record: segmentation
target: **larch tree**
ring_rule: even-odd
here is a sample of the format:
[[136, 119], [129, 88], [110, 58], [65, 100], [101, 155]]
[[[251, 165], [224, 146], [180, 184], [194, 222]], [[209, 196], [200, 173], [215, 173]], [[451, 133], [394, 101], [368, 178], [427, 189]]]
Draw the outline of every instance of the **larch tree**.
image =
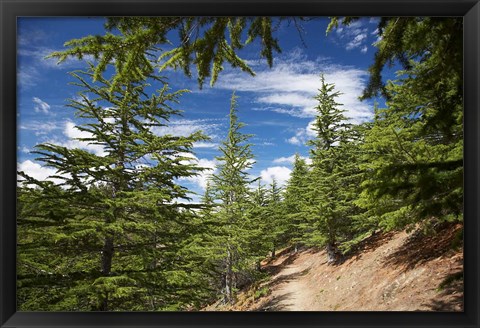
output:
[[[197, 175], [202, 170], [190, 159], [193, 142], [206, 139], [200, 132], [184, 137], [159, 134], [160, 128], [168, 124], [168, 119], [181, 113], [173, 108], [182, 92], [169, 92], [167, 83], [154, 76], [148, 78], [164, 86], [153, 95], [147, 93], [148, 83], [143, 80], [128, 79], [113, 85], [114, 77], [108, 79], [98, 75], [95, 82], [90, 82], [95, 74], [91, 71], [72, 73], [81, 92], [68, 104], [83, 123], [75, 126], [81, 136], [75, 140], [88, 148], [95, 147], [96, 153], [80, 148], [69, 148], [62, 145], [46, 143], [35, 146], [38, 160], [58, 173], [52, 177], [61, 183], [37, 181], [21, 172], [24, 187], [20, 201], [24, 203], [19, 214], [19, 233], [18, 258], [18, 291], [25, 297], [19, 305], [21, 310], [93, 310], [104, 311], [127, 310], [158, 310], [177, 309], [190, 305], [191, 297], [180, 292], [195, 283], [192, 279], [188, 259], [177, 257], [183, 246], [182, 238], [192, 232], [189, 206], [180, 202], [189, 198], [188, 190], [177, 183], [177, 179]], [[44, 289], [55, 290], [42, 296], [42, 300], [30, 299]]]

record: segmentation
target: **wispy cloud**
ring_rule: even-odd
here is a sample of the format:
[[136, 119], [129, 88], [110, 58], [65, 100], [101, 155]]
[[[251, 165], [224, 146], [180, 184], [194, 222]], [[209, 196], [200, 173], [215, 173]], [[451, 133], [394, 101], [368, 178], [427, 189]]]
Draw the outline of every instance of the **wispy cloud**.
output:
[[[216, 123], [212, 123], [212, 120], [205, 119], [191, 120], [183, 119], [178, 120], [173, 120], [166, 126], [156, 127], [152, 127], [152, 131], [154, 134], [161, 135], [188, 136], [196, 132], [201, 131], [208, 136], [213, 139], [217, 137], [216, 133], [220, 126], [220, 124]], [[213, 148], [215, 144], [200, 142], [194, 145], [195, 147], [200, 148]]]
[[346, 44], [346, 49], [349, 50], [360, 47], [363, 44], [367, 37], [367, 33], [361, 33], [357, 35], [354, 38]]
[[194, 184], [198, 188], [202, 191], [206, 189], [207, 183], [210, 178], [212, 174], [216, 173], [217, 169], [217, 162], [215, 159], [211, 160], [203, 158], [199, 158], [189, 153], [186, 157], [192, 158], [184, 164], [194, 163], [200, 167], [205, 169], [195, 176], [180, 178], [179, 181], [187, 181]]
[[286, 140], [287, 142], [288, 143], [299, 146], [301, 145], [305, 145], [307, 142], [315, 137], [315, 132], [313, 129], [314, 120], [311, 120], [305, 128], [301, 128], [296, 131], [294, 136]]
[[219, 79], [217, 87], [229, 90], [234, 90], [253, 93], [253, 102], [257, 104], [256, 110], [267, 110], [296, 117], [315, 117], [314, 107], [318, 104], [314, 98], [320, 87], [320, 74], [323, 73], [327, 82], [335, 84], [335, 89], [342, 93], [337, 100], [346, 111], [346, 115], [355, 123], [366, 121], [372, 117], [371, 106], [358, 100], [366, 84], [368, 72], [351, 66], [334, 65], [327, 62], [322, 58], [315, 60], [308, 59], [301, 51], [297, 50], [287, 54], [276, 61], [273, 68], [269, 69], [264, 66], [257, 70], [257, 75], [253, 77], [234, 71], [226, 71]]
[[40, 76], [38, 71], [35, 66], [30, 66], [23, 64], [19, 64], [17, 70], [17, 83], [18, 87], [22, 87], [27, 88], [32, 87], [37, 85]]
[[46, 135], [54, 131], [55, 130], [61, 130], [62, 128], [63, 123], [56, 121], [46, 121], [30, 120], [30, 121], [22, 123], [20, 123], [18, 127], [20, 130], [24, 130], [33, 132], [36, 136]]
[[40, 112], [48, 114], [51, 108], [51, 107], [49, 104], [37, 97], [33, 97], [32, 100], [34, 103], [34, 108], [35, 112], [39, 113]]
[[[22, 57], [30, 58], [36, 65], [40, 65], [46, 68], [57, 69], [62, 69], [83, 68], [86, 61], [94, 62], [94, 57], [90, 55], [85, 56], [80, 60], [74, 57], [68, 57], [63, 61], [59, 63], [58, 59], [49, 57], [48, 56], [57, 51], [61, 51], [61, 49], [56, 49], [40, 46], [21, 46], [19, 49], [17, 54]], [[24, 65], [20, 68], [23, 69]]]
[[366, 53], [368, 51], [367, 42], [369, 33], [370, 35], [371, 24], [379, 21], [373, 17], [368, 20], [362, 19], [354, 21], [348, 25], [340, 25], [335, 31], [334, 37], [344, 46], [346, 50], [352, 50], [358, 48], [362, 53]]

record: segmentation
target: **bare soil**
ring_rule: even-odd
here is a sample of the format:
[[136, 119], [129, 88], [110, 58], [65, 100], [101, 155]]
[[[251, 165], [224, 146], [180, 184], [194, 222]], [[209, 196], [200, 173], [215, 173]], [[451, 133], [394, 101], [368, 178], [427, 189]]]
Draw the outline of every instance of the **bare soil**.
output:
[[271, 279], [250, 287], [239, 294], [238, 301], [234, 306], [222, 307], [216, 304], [204, 309], [208, 311], [222, 310], [245, 311], [463, 311], [463, 249], [461, 245], [455, 249], [451, 247], [462, 226], [449, 224], [442, 226], [435, 235], [426, 236], [418, 232], [411, 233], [401, 232], [379, 233], [368, 238], [361, 243], [356, 251], [343, 258], [336, 264], [328, 264], [325, 250], [304, 249], [296, 253], [286, 250], [268, 263], [264, 263], [263, 269], [271, 273]]

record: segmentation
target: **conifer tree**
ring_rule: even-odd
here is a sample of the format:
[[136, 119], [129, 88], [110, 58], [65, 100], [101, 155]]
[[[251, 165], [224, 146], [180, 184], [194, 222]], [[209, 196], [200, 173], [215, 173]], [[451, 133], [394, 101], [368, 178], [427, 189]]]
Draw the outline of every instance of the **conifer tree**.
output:
[[350, 124], [346, 123], [347, 118], [343, 114], [344, 110], [339, 108], [340, 104], [334, 101], [341, 93], [334, 91], [334, 85], [326, 83], [322, 74], [319, 94], [314, 98], [319, 102], [316, 108], [317, 114], [313, 129], [316, 133], [316, 138], [309, 143], [314, 147], [311, 151], [312, 169], [309, 174], [310, 180], [309, 189], [307, 193], [307, 203], [304, 209], [307, 216], [307, 227], [305, 234], [307, 244], [321, 246], [326, 245], [329, 263], [337, 261], [338, 245], [345, 237], [349, 222], [348, 212], [350, 205], [345, 193], [349, 186], [342, 180], [345, 175], [345, 163], [344, 145], [349, 142], [348, 134], [350, 130]]
[[[462, 98], [457, 89], [460, 77], [453, 74], [440, 80], [425, 80], [421, 78], [434, 64], [430, 62], [412, 63], [413, 67], [406, 77], [388, 83], [386, 89], [390, 98], [385, 109], [377, 109], [374, 123], [368, 132], [363, 149], [367, 157], [363, 167], [368, 174], [363, 184], [364, 189], [358, 204], [377, 216], [382, 227], [388, 229], [400, 229], [408, 226], [412, 227], [419, 222], [426, 224], [448, 220], [462, 220], [463, 206], [463, 115]], [[440, 121], [436, 121], [438, 116], [445, 117]]]
[[219, 173], [212, 176], [212, 187], [220, 204], [217, 216], [220, 226], [224, 227], [222, 233], [217, 235], [219, 244], [223, 246], [223, 299], [225, 303], [234, 303], [235, 293], [242, 271], [250, 265], [251, 257], [248, 251], [250, 226], [247, 215], [249, 190], [249, 186], [253, 181], [249, 176], [248, 171], [254, 163], [250, 145], [248, 141], [250, 135], [242, 134], [240, 129], [245, 125], [238, 121], [236, 95], [232, 94], [229, 117], [229, 128], [227, 137], [220, 147], [221, 155], [216, 158], [219, 163], [218, 168]]
[[290, 177], [286, 185], [284, 196], [283, 206], [286, 223], [286, 239], [295, 244], [295, 250], [298, 250], [298, 245], [302, 243], [303, 231], [307, 228], [304, 208], [306, 205], [306, 195], [309, 182], [308, 180], [309, 170], [305, 160], [297, 153], [294, 158], [293, 169]]
[[[82, 58], [89, 55], [99, 60], [93, 75], [97, 78], [104, 72], [106, 67], [113, 62], [117, 73], [113, 82], [113, 86], [125, 79], [133, 77], [139, 80], [153, 73], [155, 66], [152, 62], [153, 54], [161, 47], [167, 44], [173, 45], [173, 49], [163, 52], [159, 57], [160, 63], [158, 67], [162, 70], [166, 68], [182, 69], [186, 76], [192, 77], [191, 69], [196, 68], [200, 88], [204, 83], [206, 78], [210, 78], [211, 86], [215, 83], [220, 72], [224, 69], [223, 64], [227, 63], [249, 74], [254, 75], [253, 71], [244, 60], [239, 57], [238, 51], [256, 40], [260, 41], [260, 56], [265, 59], [271, 68], [274, 53], [281, 51], [278, 40], [274, 35], [276, 28], [272, 18], [267, 16], [249, 17], [183, 17], [173, 16], [171, 17], [108, 17], [105, 25], [106, 31], [105, 35], [93, 35], [71, 40], [65, 44], [68, 49], [60, 52], [55, 52], [51, 56], [63, 61], [70, 57]], [[294, 21], [303, 19], [299, 17], [295, 18], [281, 17], [276, 19], [279, 23], [285, 20]], [[178, 37], [172, 36], [178, 33]]]
[[260, 272], [260, 262], [267, 256], [268, 252], [272, 249], [270, 236], [272, 231], [271, 225], [268, 197], [267, 191], [265, 187], [259, 178], [257, 188], [250, 192], [249, 199], [249, 205], [247, 211], [247, 216], [249, 223], [249, 241], [250, 239], [249, 248], [249, 252], [256, 262], [256, 270]]
[[278, 185], [276, 179], [273, 179], [269, 187], [267, 195], [267, 205], [268, 215], [267, 219], [269, 232], [268, 234], [271, 246], [270, 245], [271, 253], [271, 258], [275, 257], [276, 251], [279, 247], [284, 245], [286, 242], [285, 237], [286, 239], [287, 226], [285, 220], [285, 216], [283, 212], [282, 202], [282, 198], [281, 194], [282, 190]]
[[[386, 109], [376, 110], [376, 119], [368, 133], [362, 150], [365, 154], [363, 169], [366, 175], [361, 196], [357, 203], [369, 213], [366, 217], [376, 218], [381, 226], [388, 229], [400, 229], [420, 222], [424, 224], [439, 220], [462, 220], [463, 204], [463, 157], [463, 20], [457, 17], [384, 17], [379, 19], [377, 31], [379, 38], [375, 45], [377, 49], [373, 64], [369, 67], [370, 79], [362, 97], [368, 99], [380, 94], [388, 100]], [[403, 69], [397, 72], [398, 79], [384, 82], [382, 75], [383, 68], [399, 63]], [[347, 17], [342, 22], [347, 25], [359, 18]], [[329, 30], [340, 22], [337, 18], [332, 18]]]
[[[154, 76], [149, 78], [163, 84], [163, 88], [150, 97], [146, 91], [147, 83], [142, 80], [129, 80], [112, 87], [112, 80], [99, 76], [96, 83], [90, 83], [94, 73], [90, 71], [72, 73], [81, 92], [69, 104], [84, 123], [75, 127], [84, 134], [76, 140], [101, 147], [101, 153], [95, 154], [86, 150], [48, 143], [37, 146], [38, 160], [58, 171], [54, 178], [62, 181], [60, 185], [35, 180], [21, 173], [33, 189], [24, 189], [23, 204], [19, 219], [19, 227], [26, 235], [19, 234], [19, 294], [35, 297], [38, 293], [23, 292], [24, 288], [53, 290], [50, 294], [43, 296], [42, 304], [26, 297], [19, 306], [24, 310], [96, 310], [100, 311], [125, 310], [161, 310], [182, 308], [191, 302], [191, 295], [183, 295], [181, 291], [194, 284], [188, 260], [177, 258], [183, 245], [182, 238], [191, 233], [190, 209], [179, 200], [188, 199], [188, 190], [176, 183], [176, 179], [195, 175], [201, 170], [190, 158], [193, 141], [206, 139], [199, 132], [186, 137], [154, 134], [155, 129], [166, 125], [171, 115], [178, 115], [179, 111], [172, 108], [182, 92], [169, 93], [167, 84]], [[37, 247], [36, 252], [31, 252], [32, 247]]]

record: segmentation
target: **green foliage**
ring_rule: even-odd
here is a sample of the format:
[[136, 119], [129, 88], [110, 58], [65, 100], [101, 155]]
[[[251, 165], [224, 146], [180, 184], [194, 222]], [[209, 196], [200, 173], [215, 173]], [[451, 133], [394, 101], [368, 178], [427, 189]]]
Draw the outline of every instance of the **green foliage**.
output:
[[[237, 55], [237, 51], [256, 40], [260, 40], [261, 44], [260, 56], [266, 59], [269, 66], [273, 65], [273, 53], [281, 51], [277, 38], [273, 37], [274, 29], [271, 17], [205, 17], [109, 17], [106, 24], [107, 32], [103, 35], [94, 35], [72, 40], [65, 43], [67, 50], [53, 53], [49, 57], [57, 57], [61, 63], [69, 57], [83, 58], [91, 55], [97, 62], [94, 72], [94, 80], [99, 79], [107, 66], [114, 65], [116, 73], [111, 85], [115, 87], [129, 80], [143, 80], [154, 72], [155, 66], [161, 70], [168, 68], [182, 69], [186, 76], [192, 77], [191, 69], [192, 65], [196, 68], [199, 86], [203, 86], [205, 79], [210, 77], [210, 85], [214, 84], [223, 68], [224, 61], [254, 76], [253, 70]], [[178, 32], [178, 39], [170, 39], [173, 31]], [[155, 65], [151, 60], [158, 56], [159, 65]], [[282, 21], [286, 17], [277, 19]], [[158, 55], [159, 49], [163, 52]], [[246, 40], [242, 39], [246, 34]]]
[[304, 234], [307, 244], [319, 246], [326, 245], [329, 252], [329, 261], [335, 261], [336, 248], [338, 243], [351, 238], [351, 228], [352, 218], [359, 210], [352, 202], [356, 195], [358, 167], [356, 163], [357, 153], [355, 130], [345, 121], [347, 120], [335, 99], [340, 95], [334, 91], [334, 85], [326, 83], [322, 75], [320, 92], [315, 98], [318, 102], [316, 119], [313, 128], [316, 133], [316, 138], [309, 143], [314, 147], [311, 152], [312, 162], [312, 168], [309, 174], [310, 183], [306, 195], [306, 203], [303, 210], [307, 219], [303, 226]]
[[303, 243], [303, 233], [307, 226], [306, 215], [304, 210], [307, 201], [306, 196], [307, 190], [309, 183], [309, 169], [306, 161], [297, 154], [295, 154], [292, 173], [286, 185], [284, 194], [283, 209], [285, 217], [285, 239], [290, 242], [297, 244]]
[[390, 82], [386, 89], [390, 96], [386, 109], [377, 109], [374, 123], [366, 136], [366, 141], [363, 148], [368, 158], [362, 167], [368, 173], [362, 184], [364, 189], [357, 203], [368, 210], [369, 215], [378, 217], [382, 227], [388, 229], [402, 228], [420, 222], [426, 222], [432, 219], [445, 220], [453, 216], [458, 220], [462, 220], [463, 206], [463, 111], [461, 97], [457, 90], [459, 76], [452, 75], [441, 80], [433, 81], [418, 78], [429, 67], [429, 63], [412, 63], [412, 71], [403, 72], [406, 77]]
[[255, 291], [254, 295], [254, 299], [258, 299], [265, 296], [268, 296], [270, 293], [271, 292], [268, 286], [264, 286], [259, 289]]
[[[113, 79], [98, 78], [94, 85], [87, 81], [95, 76], [92, 71], [72, 73], [82, 91], [68, 104], [85, 123], [76, 127], [84, 134], [76, 140], [100, 147], [97, 155], [82, 149], [71, 149], [50, 143], [37, 145], [38, 160], [58, 171], [54, 177], [60, 180], [61, 184], [37, 181], [19, 173], [28, 179], [20, 190], [18, 268], [19, 307], [23, 310], [159, 310], [174, 307], [181, 308], [195, 302], [195, 296], [184, 294], [183, 289], [197, 287], [196, 275], [190, 275], [191, 265], [188, 258], [177, 259], [179, 254], [185, 253], [183, 237], [191, 234], [196, 227], [189, 222], [192, 213], [177, 200], [188, 199], [188, 191], [175, 182], [177, 178], [194, 176], [202, 170], [193, 161], [188, 160], [193, 142], [205, 139], [200, 132], [187, 137], [154, 134], [155, 129], [166, 125], [170, 116], [180, 114], [170, 106], [175, 103], [182, 92], [169, 93], [167, 84], [156, 94], [148, 96], [143, 89], [148, 85], [143, 81], [131, 80], [127, 83], [113, 86]], [[36, 301], [29, 299], [42, 289], [55, 290], [55, 294], [47, 293]]]
[[[96, 62], [85, 72], [72, 73], [81, 92], [68, 103], [83, 123], [75, 127], [83, 134], [76, 140], [95, 148], [95, 152], [48, 143], [37, 145], [36, 152], [41, 163], [56, 170], [55, 181], [38, 181], [19, 171], [22, 180], [17, 191], [18, 232], [17, 287], [19, 311], [147, 311], [196, 309], [221, 296], [226, 303], [234, 302], [236, 292], [246, 284], [265, 277], [259, 262], [280, 247], [295, 245], [326, 246], [330, 261], [335, 261], [339, 252], [347, 253], [378, 229], [388, 230], [409, 228], [444, 221], [462, 221], [463, 212], [463, 94], [461, 19], [454, 18], [382, 17], [379, 22], [377, 50], [363, 99], [381, 93], [387, 100], [385, 108], [374, 107], [374, 122], [352, 125], [336, 100], [340, 94], [322, 75], [314, 124], [315, 138], [309, 142], [311, 166], [296, 153], [292, 175], [283, 189], [274, 181], [267, 187], [248, 173], [254, 162], [249, 135], [241, 132], [244, 124], [238, 120], [236, 96], [231, 97], [228, 134], [219, 149], [218, 172], [211, 177], [200, 204], [183, 204], [189, 197], [189, 191], [177, 183], [178, 179], [191, 177], [203, 171], [192, 158], [192, 143], [207, 139], [199, 132], [186, 137], [157, 134], [179, 111], [174, 108], [184, 90], [171, 93], [165, 81], [153, 74], [155, 69], [182, 69], [187, 77], [196, 76], [201, 87], [208, 77], [214, 84], [226, 63], [254, 75], [250, 68], [236, 53], [258, 39], [261, 43], [260, 55], [271, 67], [274, 53], [280, 49], [270, 17], [112, 17], [106, 22], [107, 34], [68, 41], [66, 51], [51, 54], [61, 61], [71, 57], [93, 56]], [[404, 67], [395, 80], [384, 83], [381, 77], [382, 69], [397, 61]], [[146, 94], [150, 82], [161, 86], [155, 95]], [[268, 287], [255, 290], [254, 299], [269, 294]], [[326, 33], [340, 24], [339, 18], [332, 17]], [[115, 67], [115, 74], [107, 79], [104, 74], [109, 66]], [[340, 23], [347, 25], [359, 18], [346, 16]], [[446, 280], [440, 288], [461, 277], [459, 273]], [[460, 231], [452, 247], [459, 246], [462, 235]], [[252, 190], [252, 183], [257, 181], [259, 186]], [[178, 31], [178, 40], [171, 36]]]
[[228, 135], [220, 147], [221, 155], [216, 158], [218, 162], [218, 173], [212, 176], [212, 192], [215, 198], [220, 203], [214, 216], [218, 226], [212, 233], [211, 239], [215, 245], [215, 249], [219, 250], [219, 267], [221, 275], [223, 302], [232, 303], [235, 298], [235, 292], [242, 280], [248, 279], [248, 271], [254, 269], [255, 259], [255, 250], [251, 247], [257, 244], [250, 244], [254, 237], [261, 233], [258, 227], [252, 224], [252, 218], [247, 215], [249, 206], [248, 198], [250, 193], [249, 185], [255, 180], [251, 180], [247, 171], [254, 163], [253, 157], [248, 140], [251, 136], [240, 132], [244, 124], [238, 121], [236, 97], [233, 93], [231, 100]]

